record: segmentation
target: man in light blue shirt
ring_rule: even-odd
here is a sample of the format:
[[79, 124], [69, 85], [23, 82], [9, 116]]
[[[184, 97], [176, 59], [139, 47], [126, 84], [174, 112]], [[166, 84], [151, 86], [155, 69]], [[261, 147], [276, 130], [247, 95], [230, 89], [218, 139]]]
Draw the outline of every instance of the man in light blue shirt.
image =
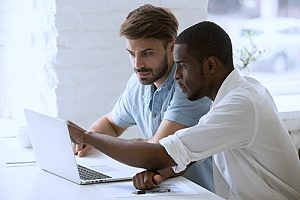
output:
[[[178, 23], [174, 15], [168, 10], [164, 8], [145, 5], [129, 13], [120, 30], [120, 35], [125, 37], [127, 50], [133, 67], [136, 73], [131, 76], [126, 86], [125, 90], [118, 100], [113, 109], [110, 113], [100, 118], [90, 127], [89, 131], [110, 135], [116, 137], [120, 136], [129, 126], [137, 125], [145, 139], [149, 142], [156, 143], [161, 139], [171, 134], [180, 129], [189, 127], [197, 124], [200, 117], [208, 112], [211, 102], [208, 98], [203, 98], [197, 101], [188, 101], [185, 94], [180, 91], [179, 87], [174, 78], [175, 68], [173, 57], [174, 42], [177, 35]], [[212, 172], [211, 157], [199, 164], [197, 168], [192, 166], [191, 169], [197, 170], [189, 172], [196, 182], [209, 190], [214, 191]], [[83, 156], [92, 148], [89, 146], [75, 145], [75, 153], [79, 156]], [[160, 173], [172, 173], [171, 169]]]
[[154, 84], [146, 85], [141, 84], [135, 74], [130, 77], [125, 90], [112, 110], [111, 114], [113, 122], [118, 126], [125, 128], [135, 125], [137, 125], [143, 136], [147, 139], [151, 139], [157, 131], [162, 121], [165, 120], [176, 122], [188, 127], [197, 124], [200, 117], [208, 112], [210, 101], [208, 98], [203, 98], [196, 102], [188, 101], [184, 93], [181, 92], [173, 77], [176, 67], [173, 66], [167, 78], [163, 83], [161, 87], [155, 90]]

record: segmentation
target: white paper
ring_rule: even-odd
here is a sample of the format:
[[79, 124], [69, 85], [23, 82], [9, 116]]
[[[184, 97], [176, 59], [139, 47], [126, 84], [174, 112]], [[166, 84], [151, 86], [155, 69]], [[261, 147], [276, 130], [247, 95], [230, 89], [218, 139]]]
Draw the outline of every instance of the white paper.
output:
[[193, 195], [198, 194], [200, 193], [195, 190], [189, 185], [188, 184], [188, 180], [182, 177], [178, 177], [174, 179], [169, 179], [165, 181], [159, 185], [159, 189], [163, 190], [166, 189], [170, 189], [170, 192], [165, 192], [161, 193], [157, 192], [147, 192], [144, 194], [136, 194], [137, 190], [138, 189], [135, 189], [132, 182], [131, 181], [127, 182], [118, 182], [107, 184], [102, 184], [96, 187], [99, 190], [108, 197], [116, 198], [129, 197], [136, 197], [157, 196], [170, 196], [177, 195], [175, 196], [182, 195]]
[[20, 166], [36, 164], [36, 160], [32, 149], [30, 149], [22, 148], [19, 143], [18, 139], [15, 137], [13, 138], [0, 138], [0, 160], [2, 165], [7, 166]]

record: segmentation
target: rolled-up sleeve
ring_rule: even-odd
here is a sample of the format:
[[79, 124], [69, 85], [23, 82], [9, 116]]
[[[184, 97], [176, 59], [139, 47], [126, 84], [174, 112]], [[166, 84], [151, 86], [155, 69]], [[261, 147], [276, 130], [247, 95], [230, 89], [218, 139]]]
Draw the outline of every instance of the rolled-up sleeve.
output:
[[190, 156], [191, 154], [187, 147], [186, 147], [176, 135], [171, 135], [169, 136], [164, 138], [159, 141], [160, 144], [164, 147], [167, 152], [177, 164], [177, 166], [173, 167], [174, 172], [177, 173], [178, 173], [185, 170], [186, 166], [191, 162]]
[[178, 165], [172, 169], [177, 173], [184, 170], [188, 164], [194, 161], [197, 161], [224, 151], [231, 149], [245, 148], [249, 146], [255, 137], [256, 123], [256, 118], [257, 120], [255, 109], [252, 102], [248, 98], [236, 96], [227, 101], [224, 101], [209, 112], [200, 119], [198, 124], [194, 126], [176, 131], [176, 133], [160, 140], [159, 142]]

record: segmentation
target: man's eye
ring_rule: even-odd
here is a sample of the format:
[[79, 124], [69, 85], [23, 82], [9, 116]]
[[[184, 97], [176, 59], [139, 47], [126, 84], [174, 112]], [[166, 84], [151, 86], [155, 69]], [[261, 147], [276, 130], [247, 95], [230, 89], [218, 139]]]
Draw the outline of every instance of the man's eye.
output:
[[135, 57], [134, 53], [130, 52], [127, 53], [132, 57]]
[[181, 63], [182, 64], [178, 64], [178, 68], [179, 67], [183, 69], [186, 69], [187, 67], [185, 64]]
[[149, 56], [153, 53], [151, 52], [145, 52], [144, 51], [143, 56]]

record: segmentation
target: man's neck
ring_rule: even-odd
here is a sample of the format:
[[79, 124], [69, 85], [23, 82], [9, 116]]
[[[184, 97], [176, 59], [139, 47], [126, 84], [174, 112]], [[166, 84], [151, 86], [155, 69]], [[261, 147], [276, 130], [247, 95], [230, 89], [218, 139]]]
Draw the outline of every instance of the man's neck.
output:
[[213, 101], [214, 101], [220, 88], [225, 80], [228, 76], [233, 70], [229, 71], [231, 70], [227, 70], [225, 71], [221, 74], [219, 78], [217, 78], [215, 79], [219, 81], [216, 81], [215, 86], [215, 87], [216, 88], [212, 89], [212, 93], [211, 96], [207, 96]]
[[155, 90], [161, 87], [168, 77], [171, 71], [172, 71], [173, 65], [174, 62], [171, 63], [173, 64], [169, 65], [167, 73], [164, 75], [166, 76], [164, 76], [158, 80], [153, 83], [155, 87]]

